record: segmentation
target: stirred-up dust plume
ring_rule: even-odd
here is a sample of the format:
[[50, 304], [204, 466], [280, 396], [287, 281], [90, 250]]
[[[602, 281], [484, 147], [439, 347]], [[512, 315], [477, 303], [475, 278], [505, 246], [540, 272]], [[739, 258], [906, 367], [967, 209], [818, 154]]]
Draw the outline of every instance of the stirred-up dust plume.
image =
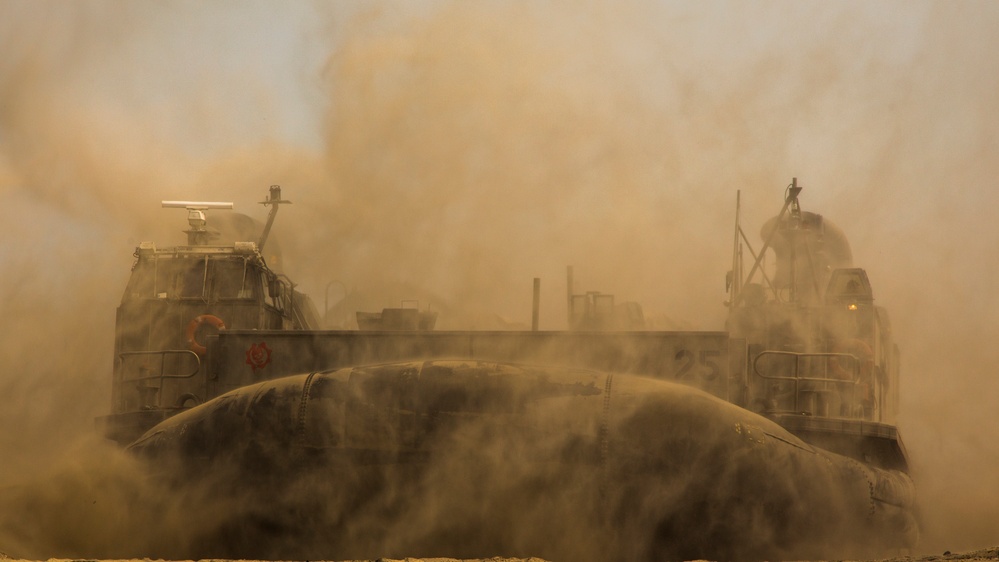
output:
[[[693, 388], [635, 376], [556, 367], [539, 368], [489, 362], [447, 360], [387, 364], [296, 376], [252, 385], [174, 417], [131, 445], [129, 451], [154, 466], [127, 526], [131, 542], [111, 545], [116, 555], [134, 555], [135, 540], [151, 522], [158, 531], [142, 554], [170, 558], [344, 559], [439, 554], [475, 558], [497, 552], [577, 560], [625, 560], [826, 557], [832, 553], [870, 556], [890, 546], [891, 537], [877, 520], [862, 516], [870, 506], [869, 483], [860, 464], [834, 455], [815, 453], [777, 425], [762, 419], [749, 425], [741, 409]], [[172, 514], [193, 509], [188, 526], [179, 528], [169, 516], [154, 524], [147, 513]], [[171, 492], [171, 501], [145, 489], [154, 482]], [[782, 471], [794, 471], [798, 478], [772, 478]]]
[[348, 295], [354, 310], [378, 310], [411, 298], [440, 312], [439, 327], [459, 329], [529, 324], [531, 278], [542, 277], [542, 330], [565, 328], [565, 266], [574, 265], [582, 288], [611, 292], [687, 329], [721, 330], [736, 189], [743, 191], [744, 224], [762, 225], [780, 205], [783, 186], [794, 176], [804, 185], [803, 208], [835, 220], [851, 241], [854, 263], [869, 270], [877, 303], [888, 308], [903, 355], [901, 431], [912, 458], [924, 519], [922, 550], [965, 549], [996, 544], [999, 449], [989, 412], [999, 396], [990, 326], [999, 315], [991, 284], [999, 230], [991, 219], [996, 173], [997, 8], [992, 3], [697, 3], [557, 4], [520, 2], [299, 4], [55, 3], [13, 1], [0, 8], [0, 193], [7, 209], [0, 227], [1, 394], [8, 400], [0, 415], [0, 519], [39, 522], [0, 527], [0, 551], [19, 557], [139, 555], [175, 544], [187, 522], [202, 529], [222, 520], [195, 508], [200, 490], [180, 498], [153, 486], [133, 459], [93, 436], [92, 419], [108, 412], [114, 321], [134, 247], [141, 241], [182, 242], [183, 212], [158, 209], [162, 199], [233, 200], [240, 212], [263, 218], [258, 202], [269, 184], [281, 184], [293, 205], [283, 210], [274, 230], [284, 252], [282, 268], [320, 303]]

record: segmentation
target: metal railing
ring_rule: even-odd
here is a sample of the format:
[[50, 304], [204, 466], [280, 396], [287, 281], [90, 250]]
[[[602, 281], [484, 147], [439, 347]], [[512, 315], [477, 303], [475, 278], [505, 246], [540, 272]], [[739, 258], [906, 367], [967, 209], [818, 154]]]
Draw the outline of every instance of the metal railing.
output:
[[[150, 386], [144, 387], [136, 385], [139, 390], [143, 408], [149, 407], [162, 408], [163, 382], [168, 379], [188, 379], [197, 375], [201, 367], [201, 357], [192, 350], [154, 350], [152, 351], [136, 351], [122, 352], [118, 354], [122, 372], [122, 378], [117, 385], [120, 397], [126, 384], [134, 384], [154, 380], [159, 381], [159, 386]], [[126, 357], [145, 356], [160, 355], [159, 373], [150, 375], [126, 379], [125, 374], [129, 371], [125, 368], [126, 362]], [[167, 355], [188, 355], [194, 357], [194, 368], [189, 374], [165, 374]], [[180, 397], [180, 402], [176, 407], [180, 407], [190, 399], [200, 403], [201, 399], [196, 396], [185, 394]], [[155, 404], [149, 404], [151, 396], [142, 395], [145, 388], [151, 395], [155, 395]]]
[[[792, 381], [794, 385], [794, 406], [792, 410], [777, 411], [785, 413], [791, 412], [798, 413], [802, 411], [800, 400], [802, 392], [818, 392], [816, 388], [802, 389], [802, 382], [817, 383], [827, 387], [831, 385], [836, 388], [849, 391], [849, 404], [857, 404], [857, 387], [860, 382], [860, 369], [861, 359], [849, 353], [824, 352], [818, 353], [807, 353], [771, 350], [765, 350], [756, 355], [752, 362], [753, 373], [762, 379], [776, 381]], [[848, 374], [849, 378], [834, 378], [826, 376], [800, 376], [802, 359], [823, 359], [824, 371], [828, 371], [828, 361], [833, 360], [845, 362], [848, 358], [850, 368], [844, 368], [841, 363], [839, 368]], [[768, 355], [793, 357], [792, 376], [769, 375], [762, 373], [759, 368], [759, 363], [762, 358]], [[850, 417], [857, 417], [851, 413]]]

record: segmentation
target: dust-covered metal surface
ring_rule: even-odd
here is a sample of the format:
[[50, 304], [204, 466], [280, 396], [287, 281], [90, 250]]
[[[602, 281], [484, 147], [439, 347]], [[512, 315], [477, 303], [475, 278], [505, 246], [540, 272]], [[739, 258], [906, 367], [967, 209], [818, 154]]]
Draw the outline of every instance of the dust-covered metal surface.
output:
[[[899, 353], [885, 309], [876, 306], [867, 272], [852, 266], [850, 249], [840, 231], [819, 215], [801, 210], [796, 178], [788, 188], [781, 212], [763, 227], [764, 245], [747, 269], [742, 248], [749, 245], [738, 216], [725, 331], [642, 331], [638, 304], [620, 309], [636, 322], [596, 322], [592, 313], [618, 311], [609, 295], [590, 292], [581, 301], [568, 284], [568, 331], [436, 331], [420, 324], [417, 308], [384, 309], [408, 314], [409, 322], [381, 321], [380, 330], [318, 330], [311, 301], [268, 267], [254, 243], [211, 246], [208, 234], [192, 222], [190, 245], [169, 249], [141, 246], [118, 316], [111, 414], [100, 420], [106, 435], [122, 444], [148, 484], [178, 494], [167, 506], [197, 515], [191, 523], [134, 541], [139, 553], [162, 558], [235, 558], [318, 559], [435, 554], [473, 558], [496, 554], [570, 560], [754, 559], [870, 557], [911, 547], [919, 535], [908, 457], [896, 427]], [[763, 260], [769, 247], [775, 248], [775, 269], [768, 275]], [[163, 499], [153, 496], [146, 509], [155, 511]], [[183, 202], [198, 222], [203, 211]], [[266, 203], [285, 203], [274, 190]]]
[[456, 360], [398, 363], [307, 374], [250, 385], [165, 421], [129, 448], [153, 463], [172, 486], [209, 483], [213, 500], [234, 507], [229, 524], [206, 534], [184, 554], [193, 557], [240, 557], [263, 553], [276, 558], [352, 557], [376, 550], [392, 557], [428, 551], [470, 558], [496, 552], [578, 560], [626, 560], [768, 558], [815, 558], [851, 543], [857, 555], [894, 548], [916, 527], [907, 512], [913, 505], [912, 482], [904, 473], [873, 468], [811, 446], [770, 421], [688, 386], [621, 374]]
[[[212, 341], [210, 346], [216, 355], [209, 357], [209, 377], [219, 393], [264, 380], [306, 371], [385, 362], [454, 357], [492, 361], [524, 362], [624, 372], [681, 382], [700, 388], [725, 400], [734, 400], [741, 389], [745, 373], [744, 348], [739, 340], [732, 340], [727, 332], [562, 332], [476, 331], [392, 332], [352, 331], [302, 333], [272, 330], [230, 330], [218, 335], [218, 342]], [[252, 358], [257, 350], [266, 350], [266, 357], [256, 361]]]

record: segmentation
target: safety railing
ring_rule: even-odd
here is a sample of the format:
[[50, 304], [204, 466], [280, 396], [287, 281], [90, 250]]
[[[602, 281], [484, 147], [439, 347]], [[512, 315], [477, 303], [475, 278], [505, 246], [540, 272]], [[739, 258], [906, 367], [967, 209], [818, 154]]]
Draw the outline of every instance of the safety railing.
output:
[[[152, 351], [132, 351], [119, 353], [118, 357], [122, 371], [122, 377], [119, 383], [118, 394], [122, 397], [122, 392], [126, 384], [133, 385], [138, 389], [142, 408], [154, 407], [158, 409], [162, 407], [163, 394], [162, 389], [165, 380], [182, 379], [190, 379], [199, 373], [201, 365], [201, 360], [198, 354], [190, 350], [154, 350]], [[142, 356], [154, 356], [159, 354], [159, 373], [139, 377], [125, 378], [125, 373], [130, 372], [126, 367], [126, 358]], [[193, 370], [186, 374], [166, 374], [166, 364], [168, 356], [182, 356], [183, 354], [194, 358]], [[180, 407], [188, 401], [193, 399], [198, 404], [201, 399], [192, 394], [185, 394], [178, 397], [178, 402], [175, 406]], [[159, 386], [143, 386], [139, 384], [147, 381], [159, 381]]]
[[[857, 387], [860, 381], [860, 359], [851, 354], [831, 352], [807, 353], [772, 350], [765, 350], [756, 355], [752, 362], [753, 373], [763, 380], [793, 382], [793, 393], [794, 397], [793, 408], [789, 410], [770, 410], [774, 413], [799, 413], [803, 411], [801, 396], [806, 392], [813, 393], [827, 390], [831, 387], [839, 390], [843, 397], [848, 396], [848, 402], [851, 406], [857, 403]], [[766, 356], [783, 356], [793, 358], [789, 375], [779, 375], [765, 374], [759, 370], [759, 362]], [[801, 363], [808, 359], [819, 359], [823, 367], [821, 371], [826, 372], [830, 370], [829, 361], [837, 361], [837, 370], [847, 375], [842, 377], [816, 376], [801, 376]], [[809, 383], [809, 388], [802, 389], [803, 383]], [[851, 411], [849, 417], [857, 417]]]

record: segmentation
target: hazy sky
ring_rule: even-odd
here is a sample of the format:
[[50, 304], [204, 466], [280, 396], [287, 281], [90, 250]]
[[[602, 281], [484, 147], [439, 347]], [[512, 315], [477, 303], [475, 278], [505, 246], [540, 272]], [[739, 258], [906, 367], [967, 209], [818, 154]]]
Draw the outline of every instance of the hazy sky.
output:
[[[565, 265], [576, 267], [577, 289], [610, 292], [689, 329], [721, 329], [736, 190], [742, 190], [745, 224], [750, 232], [779, 209], [784, 187], [796, 176], [804, 187], [802, 205], [838, 224], [851, 240], [856, 264], [868, 268], [878, 304], [888, 307], [903, 354], [902, 429], [927, 509], [928, 548], [958, 549], [999, 543], [999, 507], [980, 499], [999, 496], [997, 333], [999, 307], [992, 282], [999, 270], [999, 227], [995, 219], [999, 170], [999, 4], [992, 2], [396, 2], [51, 2], [8, 0], [0, 4], [0, 190], [6, 209], [0, 228], [0, 326], [4, 334], [0, 389], [13, 407], [1, 415], [0, 451], [45, 441], [39, 459], [53, 455], [108, 408], [114, 313], [138, 241], [180, 235], [184, 213], [158, 209], [161, 199], [233, 200], [239, 210], [263, 219], [259, 202], [271, 184], [281, 184], [294, 204], [281, 210], [275, 230], [286, 253], [285, 267], [321, 305], [327, 282], [339, 280], [380, 308], [413, 297], [437, 307], [445, 326], [482, 325], [494, 317], [529, 324], [531, 279], [543, 278], [542, 329], [562, 329]], [[1, 482], [37, 458], [23, 455], [0, 471]]]

